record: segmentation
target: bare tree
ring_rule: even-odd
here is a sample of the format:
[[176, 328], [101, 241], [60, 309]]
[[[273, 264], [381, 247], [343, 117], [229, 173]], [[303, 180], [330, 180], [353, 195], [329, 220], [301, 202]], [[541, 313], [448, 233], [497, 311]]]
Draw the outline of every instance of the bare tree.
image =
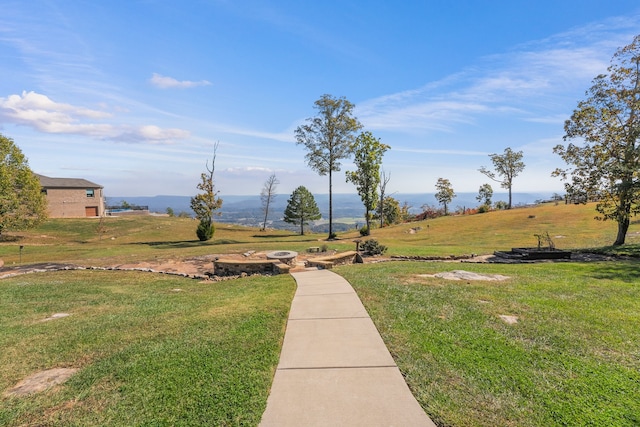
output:
[[277, 185], [280, 183], [276, 176], [273, 172], [265, 182], [262, 189], [261, 194], [261, 198], [262, 206], [264, 213], [264, 219], [263, 224], [261, 230], [265, 232], [268, 216], [269, 210], [271, 203], [275, 200], [276, 194]]

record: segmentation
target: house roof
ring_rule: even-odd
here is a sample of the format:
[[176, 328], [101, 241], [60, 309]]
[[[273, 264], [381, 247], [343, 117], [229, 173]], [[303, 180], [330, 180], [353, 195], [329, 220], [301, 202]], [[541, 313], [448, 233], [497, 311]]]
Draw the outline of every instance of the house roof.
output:
[[82, 189], [91, 188], [98, 188], [102, 189], [103, 187], [99, 185], [84, 179], [74, 178], [53, 178], [38, 174], [34, 174], [39, 178], [41, 186], [45, 188], [84, 188]]

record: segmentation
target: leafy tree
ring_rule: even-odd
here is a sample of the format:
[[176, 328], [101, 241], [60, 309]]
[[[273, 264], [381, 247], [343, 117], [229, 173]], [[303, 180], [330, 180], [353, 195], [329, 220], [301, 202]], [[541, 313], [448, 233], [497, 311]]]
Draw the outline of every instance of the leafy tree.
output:
[[210, 240], [213, 236], [215, 229], [213, 223], [213, 218], [217, 210], [221, 208], [223, 200], [218, 196], [219, 191], [215, 190], [214, 181], [215, 162], [218, 142], [214, 146], [211, 168], [206, 162], [207, 173], [201, 173], [201, 181], [196, 187], [202, 192], [191, 198], [190, 205], [195, 214], [197, 219], [200, 221], [196, 231], [196, 233], [200, 241]]
[[613, 245], [624, 245], [631, 217], [640, 211], [640, 146], [638, 142], [640, 135], [640, 35], [635, 37], [632, 43], [616, 51], [605, 74], [598, 75], [593, 81], [591, 87], [586, 93], [586, 99], [582, 100], [564, 126], [565, 132], [564, 141], [580, 137], [582, 145], [557, 145], [554, 150], [570, 167], [566, 169], [558, 169], [552, 174], [564, 179], [568, 198], [584, 203], [588, 200], [598, 200], [596, 210], [599, 214], [596, 218], [602, 220], [613, 220], [617, 222], [617, 235]]
[[175, 213], [173, 208], [171, 207], [167, 207], [166, 210], [167, 215], [170, 217], [175, 217]]
[[438, 202], [443, 205], [444, 211], [444, 215], [448, 215], [448, 205], [456, 196], [449, 180], [442, 178], [438, 178], [436, 185], [436, 191], [435, 197]]
[[377, 205], [373, 218], [380, 219], [382, 226], [387, 225], [396, 224], [403, 220], [403, 208], [400, 207], [399, 201], [394, 198], [390, 196], [386, 196], [383, 202]]
[[354, 154], [354, 162], [358, 171], [346, 171], [346, 180], [356, 185], [357, 190], [365, 207], [365, 218], [366, 224], [365, 235], [370, 235], [370, 228], [371, 214], [376, 207], [378, 202], [378, 186], [380, 183], [380, 167], [384, 153], [390, 148], [388, 145], [381, 143], [379, 139], [375, 138], [372, 133], [367, 131], [359, 135], [352, 146], [352, 150]]
[[479, 192], [477, 197], [476, 198], [477, 201], [481, 203], [485, 206], [490, 207], [492, 203], [493, 190], [490, 184], [486, 183], [479, 187]]
[[284, 221], [296, 225], [300, 225], [300, 234], [304, 236], [304, 225], [308, 224], [309, 221], [320, 219], [321, 215], [312, 193], [307, 190], [304, 186], [300, 186], [294, 190], [290, 197], [286, 208], [284, 212]]
[[46, 199], [42, 193], [39, 179], [31, 170], [28, 165], [28, 161], [13, 140], [0, 134], [0, 238], [6, 230], [22, 230], [34, 227], [44, 221], [47, 217]]
[[304, 145], [307, 150], [306, 159], [309, 166], [321, 176], [329, 175], [329, 239], [335, 236], [332, 230], [333, 213], [332, 196], [332, 172], [340, 170], [340, 160], [347, 158], [351, 155], [351, 147], [355, 138], [355, 133], [362, 128], [361, 123], [351, 114], [355, 106], [344, 97], [338, 98], [325, 94], [313, 104], [318, 112], [316, 116], [307, 119], [307, 123], [298, 127], [295, 131], [296, 143]]
[[261, 198], [262, 208], [264, 212], [264, 219], [262, 229], [263, 232], [266, 228], [267, 221], [269, 210], [271, 204], [275, 199], [277, 186], [279, 182], [274, 172], [265, 182], [262, 189], [261, 194]]
[[[507, 209], [511, 209], [512, 205], [512, 188], [513, 180], [517, 175], [524, 170], [525, 166], [524, 162], [522, 161], [523, 155], [522, 151], [515, 152], [510, 148], [506, 148], [503, 155], [493, 154], [489, 155], [494, 166], [495, 172], [489, 170], [482, 166], [479, 170], [481, 173], [493, 180], [500, 183], [501, 187], [508, 190], [508, 202]], [[497, 179], [498, 175], [502, 179]]]

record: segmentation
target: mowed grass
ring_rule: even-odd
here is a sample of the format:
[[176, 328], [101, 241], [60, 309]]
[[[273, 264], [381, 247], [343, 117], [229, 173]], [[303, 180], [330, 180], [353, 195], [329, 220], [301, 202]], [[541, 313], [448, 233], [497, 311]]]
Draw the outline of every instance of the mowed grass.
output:
[[[569, 205], [548, 203], [532, 207], [490, 212], [482, 214], [441, 217], [436, 219], [399, 225], [394, 227], [373, 230], [372, 236], [389, 247], [388, 254], [393, 255], [440, 256], [445, 255], [490, 254], [497, 250], [509, 250], [514, 247], [536, 247], [538, 242], [535, 235], [548, 233], [557, 248], [566, 249], [594, 248], [612, 244], [616, 237], [617, 227], [616, 222], [595, 220], [595, 204], [581, 205]], [[638, 223], [632, 223], [627, 239], [627, 243], [640, 243]]]
[[[487, 265], [436, 263], [387, 263], [347, 266], [335, 269], [354, 285], [418, 400], [439, 426], [640, 425], [640, 397], [639, 267], [632, 261], [589, 264], [557, 263], [514, 265]], [[0, 425], [256, 425], [262, 413], [278, 357], [288, 311], [295, 286], [290, 276], [254, 277], [228, 282], [204, 284], [192, 280], [139, 272], [71, 271], [17, 277], [0, 281], [0, 390], [5, 391], [33, 372], [56, 367], [80, 368], [66, 384], [27, 398], [1, 397]], [[266, 231], [218, 223], [213, 241], [199, 242], [195, 237], [195, 220], [163, 217], [105, 218], [101, 234], [98, 219], [51, 219], [34, 231], [9, 233], [0, 244], [0, 256], [7, 266], [43, 262], [67, 262], [82, 265], [103, 265], [253, 251], [294, 250], [303, 253], [310, 245], [352, 251], [358, 232], [339, 233], [339, 240], [326, 242], [326, 234], [299, 235], [283, 231]], [[639, 223], [632, 223], [626, 245], [616, 248], [606, 247], [615, 239], [616, 223], [594, 221], [594, 205], [547, 205], [468, 216], [452, 216], [373, 230], [372, 237], [390, 248], [387, 255], [441, 256], [480, 253], [538, 244], [534, 234], [549, 233], [559, 249], [597, 248], [600, 252], [640, 256]], [[456, 269], [510, 275], [508, 282], [449, 282], [416, 275]], [[519, 323], [509, 326], [499, 319], [499, 314], [519, 316]], [[45, 317], [67, 311], [69, 317], [41, 323]]]
[[[4, 393], [25, 377], [43, 370], [64, 367], [79, 368], [66, 384], [26, 397], [2, 396], [0, 403], [0, 426], [49, 425], [101, 426], [108, 425], [214, 425], [218, 426], [257, 425], [266, 405], [267, 396], [278, 359], [288, 312], [295, 285], [291, 276], [260, 277], [216, 283], [200, 283], [194, 280], [137, 272], [67, 271], [43, 274], [30, 274], [2, 280], [0, 291], [0, 388]], [[69, 313], [69, 317], [42, 321], [55, 313]]]
[[[452, 216], [373, 229], [370, 237], [362, 238], [356, 230], [338, 234], [338, 240], [326, 241], [327, 234], [307, 234], [302, 236], [284, 230], [270, 230], [263, 232], [258, 229], [217, 223], [214, 238], [206, 242], [198, 241], [195, 234], [197, 222], [191, 219], [149, 216], [143, 217], [107, 217], [100, 223], [98, 219], [51, 219], [37, 229], [23, 232], [6, 233], [7, 240], [0, 243], [0, 256], [7, 265], [46, 262], [66, 262], [84, 265], [102, 266], [128, 262], [183, 258], [213, 254], [244, 253], [248, 251], [290, 250], [303, 253], [311, 246], [324, 246], [329, 250], [343, 251], [356, 249], [353, 240], [373, 238], [388, 247], [387, 255], [419, 256], [438, 256], [480, 254], [490, 254], [497, 250], [509, 250], [513, 247], [536, 247], [537, 241], [536, 234], [549, 234], [558, 249], [601, 248], [611, 244], [615, 239], [617, 229], [615, 222], [595, 220], [595, 205], [570, 205], [549, 203], [533, 207], [491, 212], [483, 214]], [[635, 248], [640, 244], [640, 228], [637, 221], [631, 224], [627, 238], [628, 246], [606, 250], [618, 252]]]
[[[392, 262], [380, 264], [340, 267], [335, 270], [353, 284], [417, 399], [436, 423], [443, 426], [640, 426], [640, 277], [638, 262], [584, 263], [551, 263], [510, 265]], [[419, 276], [456, 269], [509, 276], [506, 282], [454, 281]], [[518, 324], [506, 324], [499, 315], [518, 316]]]
[[271, 230], [264, 232], [257, 229], [227, 224], [217, 224], [213, 240], [200, 242], [195, 235], [197, 221], [191, 219], [149, 216], [135, 217], [105, 217], [102, 223], [103, 233], [98, 233], [101, 223], [96, 218], [64, 219], [50, 219], [34, 230], [6, 233], [5, 241], [0, 241], [0, 256], [7, 265], [46, 262], [64, 262], [100, 266], [128, 262], [183, 258], [214, 254], [242, 253], [253, 251], [284, 249], [303, 252], [309, 247], [327, 245], [327, 249], [343, 250], [355, 248], [352, 240], [328, 242], [322, 242], [326, 235], [301, 235], [281, 230]]

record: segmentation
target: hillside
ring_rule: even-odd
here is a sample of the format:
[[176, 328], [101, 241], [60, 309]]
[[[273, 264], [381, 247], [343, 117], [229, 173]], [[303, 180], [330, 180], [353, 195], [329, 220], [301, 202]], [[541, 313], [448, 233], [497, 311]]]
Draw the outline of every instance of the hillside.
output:
[[[124, 261], [184, 258], [223, 253], [243, 253], [248, 251], [289, 250], [304, 252], [309, 246], [325, 246], [329, 249], [342, 250], [355, 249], [353, 240], [361, 238], [356, 230], [338, 233], [338, 240], [326, 241], [326, 234], [308, 234], [303, 236], [284, 230], [260, 231], [256, 228], [218, 223], [213, 241], [199, 242], [194, 234], [198, 222], [188, 218], [146, 216], [142, 217], [106, 217], [102, 223], [97, 219], [51, 219], [41, 226], [31, 231], [6, 233], [7, 240], [0, 243], [0, 257], [8, 264], [52, 261], [102, 265], [111, 264], [119, 259]], [[615, 239], [616, 223], [595, 221], [594, 205], [569, 205], [548, 203], [536, 206], [474, 215], [447, 216], [431, 220], [407, 223], [381, 229], [374, 229], [371, 236], [389, 248], [386, 255], [433, 256], [472, 254], [490, 254], [497, 250], [508, 250], [513, 247], [531, 247], [537, 244], [536, 234], [549, 233], [558, 249], [598, 248], [610, 245]], [[616, 250], [636, 252], [640, 242], [638, 222], [634, 222], [630, 228], [626, 246]]]

